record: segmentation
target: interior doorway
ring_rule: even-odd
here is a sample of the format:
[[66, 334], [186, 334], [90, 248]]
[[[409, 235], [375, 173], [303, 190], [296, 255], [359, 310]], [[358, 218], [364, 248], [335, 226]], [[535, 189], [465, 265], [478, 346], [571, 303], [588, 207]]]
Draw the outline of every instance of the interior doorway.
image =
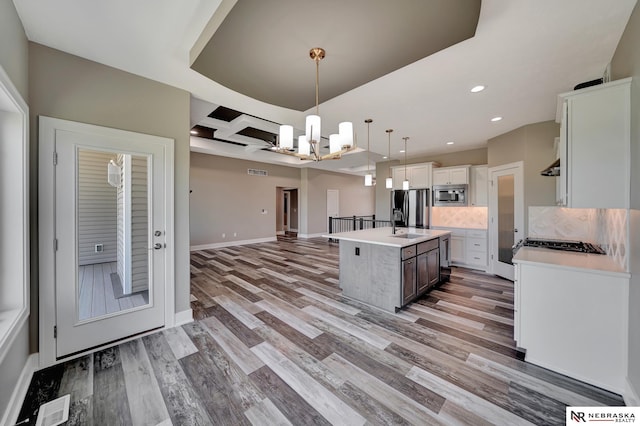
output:
[[512, 260], [513, 254], [513, 247], [524, 235], [524, 198], [523, 175], [523, 162], [517, 162], [495, 167], [489, 169], [490, 188], [489, 193], [489, 236], [490, 254], [489, 258], [490, 272], [513, 281], [514, 277], [514, 268]]
[[299, 219], [298, 212], [298, 189], [290, 187], [276, 187], [276, 204], [277, 208], [276, 215], [276, 233], [278, 236], [297, 237]]

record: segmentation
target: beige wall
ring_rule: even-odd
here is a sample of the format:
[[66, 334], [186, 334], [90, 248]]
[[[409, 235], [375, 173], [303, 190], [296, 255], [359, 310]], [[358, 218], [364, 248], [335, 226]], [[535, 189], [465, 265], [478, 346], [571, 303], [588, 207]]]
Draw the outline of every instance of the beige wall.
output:
[[[28, 104], [28, 44], [25, 33], [13, 4], [12, 0], [0, 0], [0, 65], [4, 70], [13, 84]], [[30, 350], [29, 345], [30, 320], [19, 330], [6, 355], [0, 361], [0, 420], [9, 407], [9, 402], [24, 366], [28, 358]], [[32, 317], [37, 305], [32, 304], [31, 309]], [[32, 253], [36, 250], [32, 242], [31, 247]], [[31, 267], [36, 263], [32, 258]], [[31, 218], [37, 217], [32, 214]]]
[[[281, 205], [279, 194], [281, 198], [282, 187], [293, 188], [300, 186], [300, 169], [191, 152], [190, 184], [191, 188], [190, 202], [191, 246], [195, 246], [275, 237], [277, 221], [277, 206]], [[246, 172], [250, 168], [268, 171], [268, 176], [251, 176]]]
[[539, 172], [547, 167], [555, 160], [554, 139], [559, 136], [559, 124], [552, 121], [538, 123], [527, 125], [489, 140], [488, 145], [488, 164], [489, 168], [519, 161], [523, 161], [524, 191], [524, 224], [525, 228], [524, 235], [528, 234], [528, 206], [555, 206], [555, 179], [551, 177], [541, 176]]
[[[172, 87], [30, 42], [29, 47], [29, 76], [32, 152], [37, 152], [37, 116], [42, 115], [171, 138], [175, 140], [175, 211], [175, 311], [179, 312], [189, 309], [190, 305], [188, 182], [189, 176], [189, 116], [190, 102], [189, 93]], [[38, 288], [35, 282], [31, 287], [32, 303], [32, 319], [38, 311]], [[37, 317], [31, 324], [31, 348], [37, 348]], [[31, 182], [37, 182], [37, 167], [32, 163]], [[37, 242], [37, 234], [32, 228], [33, 242]]]
[[[408, 160], [408, 164], [422, 163], [427, 162], [437, 162], [442, 167], [461, 165], [480, 165], [487, 164], [487, 148], [476, 149], [436, 155], [412, 158]], [[379, 183], [376, 187], [375, 212], [377, 219], [388, 220], [390, 216], [390, 190], [385, 188], [385, 180], [389, 175], [389, 168], [393, 166], [398, 166], [404, 164], [403, 161], [395, 160], [390, 161], [376, 163], [376, 178]]]
[[[612, 76], [614, 80], [633, 76], [631, 91], [631, 200], [630, 227], [631, 240], [629, 246], [629, 253], [631, 274], [631, 284], [629, 298], [629, 349], [628, 358], [629, 362], [628, 381], [635, 392], [635, 397], [640, 399], [640, 240], [638, 236], [640, 232], [640, 123], [638, 119], [640, 112], [640, 6], [636, 5], [612, 60]], [[640, 400], [636, 400], [635, 404], [640, 404]]]
[[358, 215], [372, 215], [375, 210], [375, 187], [365, 187], [363, 177], [329, 172], [325, 172], [314, 169], [305, 169], [309, 171], [307, 176], [308, 190], [308, 229], [300, 232], [310, 235], [315, 235], [328, 232], [327, 203], [327, 189], [339, 189], [339, 213], [340, 217]]
[[[327, 232], [326, 201], [326, 189], [340, 189], [340, 215], [369, 215], [373, 214], [374, 196], [373, 189], [364, 187], [362, 177], [307, 169], [303, 169], [202, 154], [193, 152], [191, 156], [191, 246], [200, 246], [275, 237], [279, 222], [278, 208], [281, 204], [281, 193], [283, 188], [298, 188], [298, 202], [296, 207], [298, 232], [302, 236], [316, 235]], [[246, 173], [248, 168], [267, 170], [268, 176], [251, 176]], [[292, 196], [292, 216], [295, 203]]]

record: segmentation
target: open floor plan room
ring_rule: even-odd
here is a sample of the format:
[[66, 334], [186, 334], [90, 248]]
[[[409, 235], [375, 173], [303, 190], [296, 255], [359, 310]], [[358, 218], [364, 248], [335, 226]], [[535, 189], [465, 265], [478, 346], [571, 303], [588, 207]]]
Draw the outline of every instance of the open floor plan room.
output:
[[34, 413], [43, 402], [71, 393], [70, 424], [105, 424], [162, 425], [241, 424], [467, 424], [471, 425], [564, 424], [565, 406], [623, 405], [622, 397], [516, 359], [513, 337], [513, 282], [463, 268], [453, 268], [451, 279], [394, 315], [343, 297], [338, 286], [338, 246], [321, 239], [282, 241], [191, 252], [191, 292], [195, 322], [149, 335], [35, 373], [18, 421], [35, 422]]

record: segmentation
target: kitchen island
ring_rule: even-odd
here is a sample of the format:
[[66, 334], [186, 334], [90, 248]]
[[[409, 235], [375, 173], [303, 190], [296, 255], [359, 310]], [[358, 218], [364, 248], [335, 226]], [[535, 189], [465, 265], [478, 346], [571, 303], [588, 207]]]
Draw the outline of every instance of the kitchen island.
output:
[[326, 237], [339, 240], [340, 248], [339, 283], [344, 295], [391, 312], [395, 312], [440, 282], [440, 239], [449, 237], [450, 231], [407, 228], [400, 228], [394, 236], [391, 228], [387, 227], [326, 235]]

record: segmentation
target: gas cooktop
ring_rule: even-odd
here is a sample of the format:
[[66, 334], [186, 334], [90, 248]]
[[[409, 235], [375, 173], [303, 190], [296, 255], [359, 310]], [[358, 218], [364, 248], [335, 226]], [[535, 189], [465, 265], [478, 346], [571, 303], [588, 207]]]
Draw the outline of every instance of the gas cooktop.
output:
[[597, 254], [606, 254], [604, 250], [600, 246], [587, 242], [563, 240], [549, 240], [526, 238], [522, 244], [524, 246], [546, 248], [558, 250], [586, 253]]

